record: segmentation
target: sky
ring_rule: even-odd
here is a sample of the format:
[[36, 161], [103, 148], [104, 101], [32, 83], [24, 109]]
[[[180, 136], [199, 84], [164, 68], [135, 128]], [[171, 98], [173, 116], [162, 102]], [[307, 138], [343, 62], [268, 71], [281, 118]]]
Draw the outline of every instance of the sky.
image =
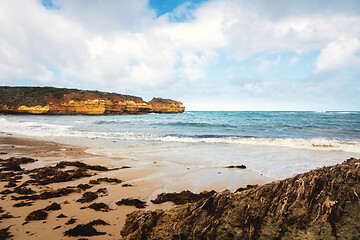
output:
[[255, 110], [336, 110], [341, 111], [360, 110], [360, 0], [308, 0], [300, 1], [278, 0], [188, 0], [10, 0], [0, 0], [0, 86], [49, 86], [106, 91], [139, 96], [148, 101], [155, 97], [171, 98], [183, 102], [187, 110]]

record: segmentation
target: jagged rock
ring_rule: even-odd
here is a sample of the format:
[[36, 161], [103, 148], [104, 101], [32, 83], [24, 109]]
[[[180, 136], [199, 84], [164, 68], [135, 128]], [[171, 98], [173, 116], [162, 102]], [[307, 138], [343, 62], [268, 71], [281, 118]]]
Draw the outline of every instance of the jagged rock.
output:
[[145, 204], [147, 203], [138, 199], [130, 198], [123, 198], [125, 199], [121, 199], [121, 200], [116, 202], [116, 206], [117, 205], [121, 206], [119, 205], [135, 206], [137, 208], [144, 208], [148, 205]]
[[179, 193], [162, 193], [158, 195], [156, 199], [150, 201], [156, 204], [159, 204], [167, 201], [171, 201], [175, 204], [178, 205], [187, 203], [196, 202], [202, 199], [207, 198], [214, 194], [216, 192], [214, 191], [204, 191], [198, 194], [193, 193], [190, 191], [183, 191]]
[[124, 239], [266, 239], [360, 239], [359, 227], [360, 217], [360, 160], [352, 158], [341, 164], [314, 170], [283, 180], [266, 184], [259, 187], [251, 187], [235, 193], [228, 191], [216, 193], [209, 197], [200, 201], [179, 206], [161, 213], [152, 211], [137, 211], [128, 215], [125, 225], [121, 232]]
[[127, 215], [127, 217], [126, 222], [124, 227], [121, 231], [121, 236], [126, 237], [125, 239], [133, 240], [138, 239], [148, 239], [149, 235], [155, 226], [156, 226], [159, 219], [164, 213], [164, 211], [163, 210], [159, 210], [153, 211], [148, 210], [144, 212], [140, 211], [136, 211], [132, 213]]
[[23, 114], [45, 114], [68, 115], [80, 114], [93, 115], [126, 114], [142, 114], [155, 112], [164, 113], [177, 113], [184, 112], [185, 107], [179, 102], [168, 99], [155, 98], [149, 102], [145, 102], [142, 98], [128, 95], [95, 91], [88, 91], [73, 89], [46, 87], [0, 87], [0, 113]]
[[247, 185], [246, 188], [241, 187], [236, 190], [235, 193], [239, 192], [253, 188], [260, 186], [258, 185]]

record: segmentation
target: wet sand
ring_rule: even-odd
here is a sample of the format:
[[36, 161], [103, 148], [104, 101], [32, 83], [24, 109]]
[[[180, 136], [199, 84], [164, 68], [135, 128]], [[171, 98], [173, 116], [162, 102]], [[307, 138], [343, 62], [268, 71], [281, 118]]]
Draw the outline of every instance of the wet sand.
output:
[[[18, 196], [17, 194], [2, 195], [0, 206], [5, 211], [16, 217], [0, 220], [0, 229], [11, 226], [10, 231], [14, 239], [45, 239], [50, 237], [54, 239], [78, 239], [82, 237], [66, 237], [63, 233], [79, 224], [85, 224], [96, 219], [102, 219], [111, 225], [95, 227], [97, 231], [106, 232], [106, 235], [85, 237], [91, 239], [121, 239], [120, 231], [124, 225], [127, 214], [138, 209], [132, 206], [119, 206], [114, 203], [124, 198], [135, 198], [146, 202], [147, 206], [144, 210], [149, 209], [169, 209], [176, 205], [170, 202], [159, 204], [152, 204], [151, 200], [155, 199], [158, 194], [165, 192], [179, 192], [183, 190], [188, 190], [198, 193], [205, 190], [212, 190], [221, 191], [227, 189], [234, 191], [249, 184], [262, 184], [274, 180], [260, 175], [246, 169], [210, 168], [204, 168], [159, 162], [136, 161], [117, 157], [108, 157], [87, 153], [85, 148], [67, 145], [49, 141], [44, 141], [2, 134], [0, 136], [0, 158], [5, 159], [12, 157], [30, 157], [39, 161], [22, 165], [21, 167], [27, 170], [48, 166], [52, 166], [61, 161], [80, 161], [90, 165], [99, 165], [118, 169], [113, 171], [99, 172], [93, 172], [93, 176], [62, 183], [54, 183], [43, 186], [30, 186], [37, 192], [41, 192], [47, 189], [55, 189], [76, 186], [81, 183], [89, 183], [89, 181], [104, 177], [121, 179], [123, 182], [119, 184], [102, 182], [101, 184], [95, 185], [88, 191], [94, 191], [105, 187], [108, 193], [89, 203], [76, 202], [81, 196], [83, 192], [76, 192], [66, 196], [44, 200], [34, 200], [34, 205], [15, 208], [13, 204], [20, 202], [11, 199], [11, 195]], [[47, 219], [43, 220], [32, 221], [24, 225], [26, 216], [33, 211], [47, 207], [54, 202], [60, 204], [61, 209], [56, 211], [49, 211]], [[88, 208], [84, 209], [79, 208], [101, 202], [108, 204], [111, 210], [107, 212], [96, 211]], [[6, 190], [5, 186], [9, 182], [0, 182], [0, 191]], [[75, 223], [68, 225], [64, 224], [71, 218], [77, 219]], [[23, 177], [18, 184], [19, 185], [30, 178]], [[55, 218], [60, 214], [64, 214], [67, 218]], [[124, 187], [123, 184], [130, 184], [130, 187]], [[126, 166], [131, 168], [121, 168]]]

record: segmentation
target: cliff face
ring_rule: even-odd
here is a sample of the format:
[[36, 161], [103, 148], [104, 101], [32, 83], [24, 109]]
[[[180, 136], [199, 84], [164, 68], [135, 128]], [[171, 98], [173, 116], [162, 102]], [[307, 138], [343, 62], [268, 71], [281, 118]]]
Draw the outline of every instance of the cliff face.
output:
[[149, 102], [145, 102], [142, 98], [128, 95], [95, 91], [85, 91], [74, 89], [68, 89], [45, 87], [0, 87], [0, 112], [18, 114], [53, 114], [66, 115], [77, 114], [96, 115], [119, 114], [140, 114], [156, 112], [157, 113], [180, 113], [184, 112], [185, 108], [180, 102], [168, 99], [156, 98]]
[[153, 111], [156, 113], [173, 113], [184, 112], [185, 108], [181, 102], [175, 101], [170, 99], [154, 98], [148, 103], [152, 106]]
[[318, 169], [284, 180], [270, 183], [263, 186], [251, 186], [239, 189], [234, 193], [227, 191], [213, 194], [209, 197], [194, 203], [190, 203], [165, 211], [160, 210], [152, 211], [137, 211], [128, 215], [126, 223], [121, 232], [124, 239], [360, 239], [360, 160], [352, 158], [339, 165]]

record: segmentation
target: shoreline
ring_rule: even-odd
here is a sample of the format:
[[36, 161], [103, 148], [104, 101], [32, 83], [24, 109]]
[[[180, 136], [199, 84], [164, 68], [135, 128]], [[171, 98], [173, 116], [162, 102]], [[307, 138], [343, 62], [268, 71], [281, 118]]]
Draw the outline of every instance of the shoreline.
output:
[[[11, 226], [10, 232], [14, 235], [15, 239], [43, 239], [49, 237], [76, 239], [69, 237], [64, 237], [63, 232], [79, 224], [84, 224], [94, 219], [101, 219], [109, 223], [109, 226], [97, 226], [96, 229], [106, 233], [106, 239], [119, 239], [121, 230], [125, 222], [126, 215], [136, 210], [134, 206], [118, 206], [114, 203], [123, 198], [135, 198], [146, 202], [147, 206], [144, 210], [154, 210], [159, 209], [166, 210], [176, 206], [170, 202], [159, 204], [152, 204], [151, 200], [155, 199], [158, 194], [165, 192], [179, 192], [183, 190], [189, 190], [196, 193], [206, 190], [222, 191], [229, 188], [233, 191], [249, 184], [263, 184], [274, 180], [245, 169], [211, 168], [204, 168], [161, 162], [137, 161], [116, 157], [112, 157], [88, 153], [86, 148], [49, 141], [38, 140], [1, 133], [0, 138], [0, 158], [5, 159], [12, 157], [28, 157], [40, 160], [34, 163], [22, 165], [23, 169], [28, 170], [45, 166], [52, 166], [61, 161], [79, 161], [92, 165], [99, 165], [111, 168], [120, 168], [119, 170], [99, 173], [90, 177], [78, 179], [71, 182], [55, 183], [32, 189], [39, 191], [44, 191], [48, 188], [57, 189], [89, 182], [98, 178], [117, 178], [124, 181], [120, 184], [108, 183], [102, 183], [93, 187], [91, 191], [106, 187], [108, 194], [92, 202], [103, 202], [113, 209], [108, 212], [100, 212], [89, 209], [80, 209], [80, 207], [88, 206], [75, 201], [81, 197], [81, 193], [74, 193], [67, 196], [46, 200], [36, 200], [33, 205], [19, 208], [11, 207], [16, 202], [7, 195], [3, 196], [0, 206], [16, 218], [3, 219], [0, 224], [0, 228]], [[26, 225], [22, 225], [26, 216], [31, 212], [48, 206], [52, 201], [61, 205], [61, 210], [56, 212], [50, 212], [47, 220], [30, 222]], [[63, 225], [71, 218], [77, 218], [76, 224], [68, 225]], [[60, 212], [69, 217], [64, 219], [55, 218]], [[7, 182], [0, 182], [2, 190], [6, 189]], [[103, 239], [103, 236], [95, 236], [90, 239]], [[123, 187], [122, 184], [131, 184], [133, 187]], [[59, 225], [64, 226], [54, 230]], [[125, 166], [129, 168], [120, 169]]]

